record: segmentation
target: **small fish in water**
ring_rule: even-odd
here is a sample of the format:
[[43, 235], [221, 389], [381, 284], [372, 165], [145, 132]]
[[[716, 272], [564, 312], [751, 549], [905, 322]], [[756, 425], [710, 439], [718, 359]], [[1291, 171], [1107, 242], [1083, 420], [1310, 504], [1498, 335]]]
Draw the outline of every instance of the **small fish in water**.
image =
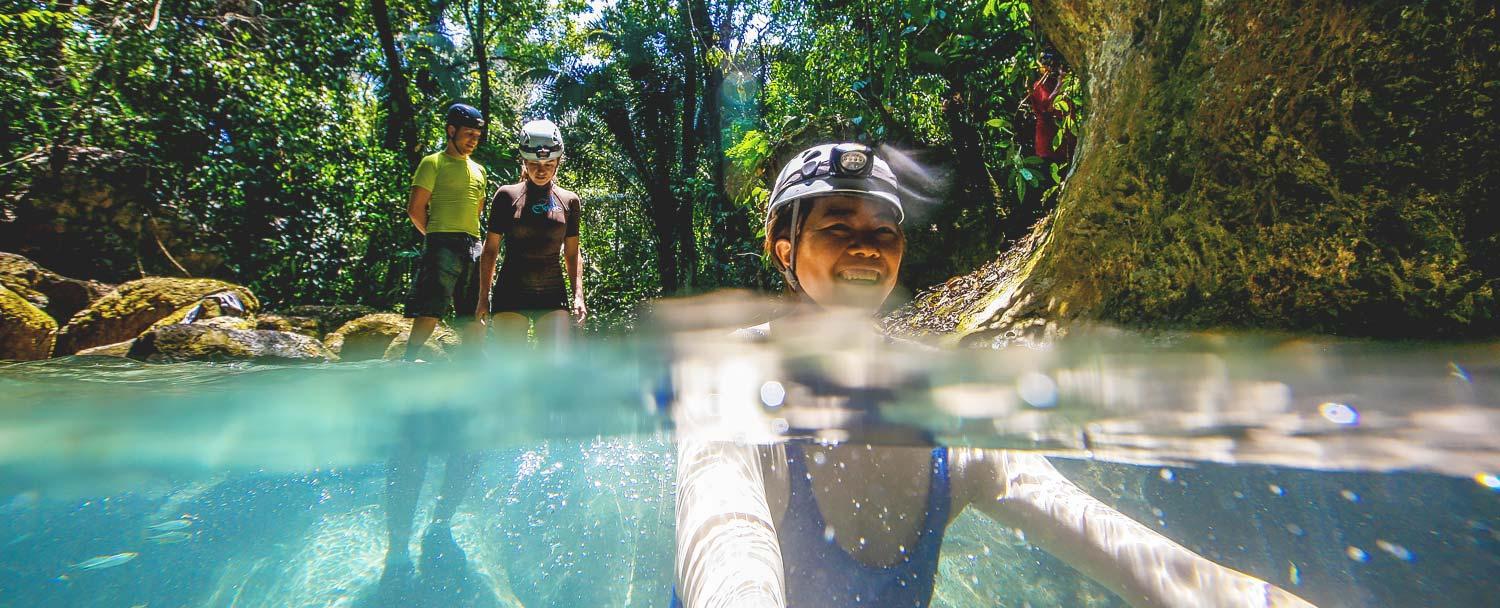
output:
[[146, 529], [154, 531], [170, 531], [181, 530], [190, 527], [193, 523], [191, 519], [185, 518], [180, 518], [147, 526]]
[[115, 567], [126, 563], [136, 558], [140, 554], [137, 552], [124, 552], [106, 556], [98, 556], [71, 566], [73, 568], [79, 570], [97, 570]]
[[146, 537], [145, 540], [160, 544], [174, 544], [186, 541], [192, 537], [192, 533], [181, 531], [167, 531], [161, 533]]

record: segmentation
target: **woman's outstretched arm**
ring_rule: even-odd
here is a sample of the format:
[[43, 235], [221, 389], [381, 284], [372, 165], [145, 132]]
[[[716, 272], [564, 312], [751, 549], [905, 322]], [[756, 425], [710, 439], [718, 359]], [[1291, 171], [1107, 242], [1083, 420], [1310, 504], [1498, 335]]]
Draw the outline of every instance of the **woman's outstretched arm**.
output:
[[678, 597], [685, 608], [735, 607], [760, 608], [781, 608], [785, 606], [783, 564], [766, 493], [759, 451], [756, 445], [683, 439], [678, 442], [676, 525], [676, 576]]
[[954, 449], [953, 462], [959, 496], [1002, 524], [1024, 530], [1027, 539], [1107, 587], [1136, 608], [1275, 607], [1312, 608], [1312, 604], [1257, 578], [1212, 562], [1097, 500], [1071, 483], [1040, 454], [1002, 450]]

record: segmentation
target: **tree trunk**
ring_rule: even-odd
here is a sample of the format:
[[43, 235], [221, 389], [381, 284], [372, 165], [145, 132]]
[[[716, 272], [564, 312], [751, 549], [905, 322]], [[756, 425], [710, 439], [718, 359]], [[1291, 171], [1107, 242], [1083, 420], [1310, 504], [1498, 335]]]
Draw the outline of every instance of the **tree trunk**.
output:
[[484, 0], [478, 0], [473, 30], [475, 55], [479, 77], [480, 94], [479, 109], [485, 121], [485, 126], [483, 130], [483, 139], [487, 139], [490, 124], [492, 95], [488, 37], [486, 28], [487, 12]]
[[1083, 76], [1089, 91], [1088, 114], [1074, 169], [1052, 217], [1051, 237], [1018, 263], [1015, 281], [990, 285], [989, 293], [1009, 295], [976, 304], [958, 330], [980, 340], [1027, 319], [1100, 319], [1124, 324], [1199, 328], [1231, 326], [1382, 336], [1494, 336], [1500, 329], [1495, 291], [1500, 282], [1500, 220], [1491, 201], [1500, 160], [1500, 126], [1494, 104], [1457, 104], [1455, 100], [1500, 95], [1500, 61], [1494, 60], [1500, 21], [1489, 4], [1461, 0], [1434, 4], [1263, 1], [1080, 0], [1034, 4], [1037, 23]]
[[417, 140], [415, 117], [404, 67], [393, 33], [388, 6], [386, 0], [371, 0], [371, 8], [387, 69], [386, 92], [388, 107], [384, 147], [400, 154], [407, 163], [409, 169], [414, 169], [420, 159], [420, 146]]

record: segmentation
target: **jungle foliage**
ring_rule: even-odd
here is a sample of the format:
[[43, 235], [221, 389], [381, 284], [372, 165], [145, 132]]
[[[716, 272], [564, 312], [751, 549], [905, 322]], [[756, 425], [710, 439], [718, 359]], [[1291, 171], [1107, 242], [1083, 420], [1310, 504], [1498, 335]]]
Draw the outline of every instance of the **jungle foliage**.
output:
[[888, 146], [914, 188], [907, 287], [923, 288], [992, 259], [1043, 212], [1043, 192], [1067, 167], [1047, 167], [1031, 154], [1031, 119], [1017, 108], [1035, 71], [1039, 37], [1021, 0], [815, 0], [795, 3], [776, 0], [447, 0], [283, 1], [279, 0], [87, 1], [0, 0], [0, 245], [68, 275], [114, 281], [150, 274], [209, 276], [246, 284], [273, 306], [343, 302], [393, 308], [399, 303], [421, 241], [404, 215], [410, 172], [418, 158], [443, 146], [441, 110], [457, 100], [481, 107], [493, 126], [474, 158], [491, 171], [491, 190], [519, 176], [509, 136], [525, 119], [547, 117], [561, 124], [569, 150], [558, 181], [584, 195], [585, 279], [599, 328], [628, 326], [636, 304], [650, 297], [730, 286], [777, 288], [780, 280], [760, 260], [759, 224], [771, 176], [797, 147], [838, 138]]

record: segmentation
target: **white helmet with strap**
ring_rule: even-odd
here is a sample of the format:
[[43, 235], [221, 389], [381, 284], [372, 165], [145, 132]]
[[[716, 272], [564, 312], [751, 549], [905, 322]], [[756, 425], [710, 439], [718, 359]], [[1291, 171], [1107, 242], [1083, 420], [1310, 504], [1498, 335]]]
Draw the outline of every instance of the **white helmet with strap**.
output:
[[518, 146], [522, 158], [526, 160], [539, 161], [554, 159], [562, 157], [564, 148], [560, 130], [556, 124], [551, 121], [543, 119], [530, 121], [523, 125], [518, 135]]
[[789, 204], [792, 210], [790, 238], [791, 248], [790, 262], [783, 273], [788, 283], [794, 290], [801, 291], [796, 275], [796, 241], [803, 200], [820, 196], [841, 195], [855, 196], [886, 204], [892, 208], [899, 222], [904, 221], [904, 211], [899, 195], [899, 184], [887, 162], [877, 156], [871, 147], [857, 143], [840, 143], [815, 146], [794, 156], [780, 172], [774, 185], [765, 221], [765, 230], [769, 234], [778, 211]]

